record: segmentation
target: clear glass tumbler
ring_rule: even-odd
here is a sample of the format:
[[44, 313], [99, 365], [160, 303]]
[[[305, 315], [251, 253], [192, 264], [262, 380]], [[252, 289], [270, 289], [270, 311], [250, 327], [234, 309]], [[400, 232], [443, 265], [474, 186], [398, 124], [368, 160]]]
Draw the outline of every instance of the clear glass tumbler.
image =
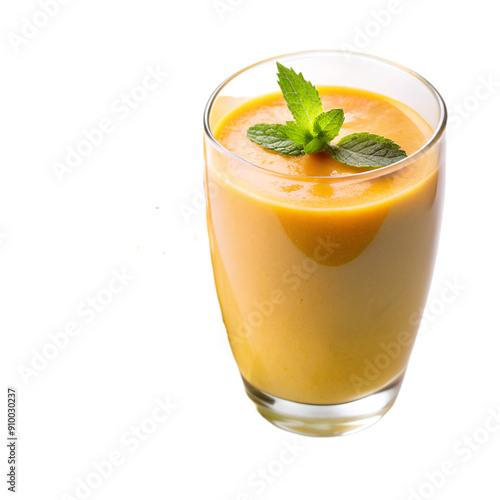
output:
[[[208, 101], [204, 117], [207, 212], [209, 238], [216, 289], [230, 344], [247, 392], [263, 416], [278, 427], [306, 435], [325, 436], [342, 435], [365, 428], [380, 419], [394, 403], [402, 383], [430, 285], [438, 241], [444, 186], [446, 106], [433, 85], [411, 70], [374, 56], [340, 51], [312, 51], [275, 57], [246, 68], [220, 84]], [[410, 107], [433, 129], [426, 144], [409, 157], [393, 165], [347, 175], [301, 176], [277, 173], [239, 158], [221, 145], [213, 134], [222, 117], [249, 99], [276, 91], [276, 61], [303, 73], [314, 84], [356, 88], [375, 92]]]

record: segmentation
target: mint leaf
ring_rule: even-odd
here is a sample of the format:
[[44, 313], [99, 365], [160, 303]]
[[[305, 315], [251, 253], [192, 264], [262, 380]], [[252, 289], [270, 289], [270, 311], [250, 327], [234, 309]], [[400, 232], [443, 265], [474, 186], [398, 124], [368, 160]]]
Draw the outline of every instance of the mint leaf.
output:
[[292, 121], [288, 121], [285, 126], [284, 131], [285, 136], [292, 141], [300, 145], [305, 145], [313, 139], [313, 135], [306, 129], [304, 129], [294, 122]]
[[304, 152], [305, 154], [309, 154], [322, 151], [327, 145], [327, 143], [322, 139], [318, 137], [316, 137], [306, 144], [304, 148]]
[[354, 133], [345, 137], [335, 145], [331, 144], [325, 148], [327, 153], [339, 162], [356, 167], [376, 167], [387, 166], [397, 162], [406, 157], [406, 153], [393, 141], [378, 135], [363, 132], [361, 133]]
[[338, 134], [344, 122], [344, 111], [341, 109], [332, 109], [317, 116], [314, 123], [314, 131], [327, 142], [332, 141]]
[[282, 154], [294, 156], [300, 156], [304, 154], [304, 147], [287, 138], [284, 130], [287, 126], [280, 124], [258, 124], [249, 128], [247, 132], [247, 137], [252, 141], [265, 148]]
[[378, 135], [365, 132], [351, 134], [345, 137], [335, 145], [330, 142], [338, 135], [344, 121], [344, 111], [340, 109], [333, 109], [326, 112], [322, 112], [322, 103], [316, 88], [303, 77], [302, 73], [297, 74], [292, 68], [287, 68], [277, 62], [278, 72], [278, 82], [288, 107], [295, 120], [286, 122], [286, 124], [260, 124], [250, 127], [247, 132], [248, 138], [263, 147], [282, 154], [296, 156], [318, 152], [325, 150], [329, 155], [338, 161], [354, 167], [381, 167], [393, 164], [406, 157], [406, 152], [391, 140]]
[[311, 132], [314, 130], [314, 120], [322, 111], [322, 104], [318, 92], [314, 86], [303, 77], [302, 73], [297, 74], [292, 68], [289, 69], [277, 62], [278, 72], [278, 82], [284, 98], [290, 111], [298, 126]]

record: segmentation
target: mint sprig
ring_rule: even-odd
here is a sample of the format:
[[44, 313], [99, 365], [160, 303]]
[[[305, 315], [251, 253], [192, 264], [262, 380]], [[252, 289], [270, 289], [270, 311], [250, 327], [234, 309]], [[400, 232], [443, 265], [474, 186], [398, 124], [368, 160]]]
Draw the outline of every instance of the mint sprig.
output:
[[339, 133], [344, 121], [344, 111], [340, 109], [332, 109], [323, 113], [322, 103], [317, 89], [303, 77], [302, 73], [297, 74], [294, 70], [277, 63], [278, 71], [278, 83], [288, 107], [295, 121], [289, 121], [284, 124], [257, 124], [248, 129], [247, 136], [250, 140], [265, 148], [285, 155], [298, 156], [324, 151], [337, 161], [355, 167], [369, 167], [376, 168], [390, 165], [406, 157], [406, 153], [393, 141], [378, 135], [365, 132], [351, 134], [343, 138], [336, 145], [331, 142]]

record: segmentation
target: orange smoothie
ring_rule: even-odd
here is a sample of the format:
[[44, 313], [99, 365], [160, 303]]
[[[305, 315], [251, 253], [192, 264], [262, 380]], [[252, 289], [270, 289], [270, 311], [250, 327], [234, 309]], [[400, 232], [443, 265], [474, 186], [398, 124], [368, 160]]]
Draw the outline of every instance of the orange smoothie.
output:
[[[425, 303], [431, 278], [437, 243], [443, 192], [437, 152], [407, 160], [404, 169], [394, 165], [380, 169], [356, 168], [339, 163], [323, 152], [297, 157], [280, 155], [260, 147], [246, 137], [247, 128], [258, 123], [284, 123], [292, 118], [280, 93], [242, 100], [236, 108], [234, 98], [222, 103], [212, 118], [211, 128], [218, 143], [235, 155], [228, 160], [224, 149], [206, 148], [207, 162], [206, 179], [209, 235], [216, 287], [224, 321], [233, 353], [243, 378], [260, 391], [290, 401], [320, 405], [350, 402], [377, 391], [403, 375], [419, 327], [412, 319]], [[410, 155], [418, 151], [434, 133], [427, 123], [409, 107], [386, 97], [366, 91], [341, 87], [318, 87], [324, 110], [344, 108], [345, 122], [336, 141], [348, 134], [367, 131], [391, 138]]]

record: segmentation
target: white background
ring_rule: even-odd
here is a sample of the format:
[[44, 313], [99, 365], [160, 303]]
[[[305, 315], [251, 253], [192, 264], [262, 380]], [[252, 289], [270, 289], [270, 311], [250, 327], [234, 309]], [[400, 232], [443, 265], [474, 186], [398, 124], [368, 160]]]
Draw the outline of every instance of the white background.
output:
[[[497, 150], [500, 83], [498, 20], [488, 1], [462, 2], [422, 0], [336, 2], [332, 1], [221, 0], [217, 9], [212, 0], [66, 0], [42, 28], [26, 28], [26, 19], [45, 23], [35, 0], [15, 0], [1, 5], [0, 289], [2, 350], [2, 436], [6, 435], [6, 387], [18, 388], [18, 498], [43, 500], [85, 497], [76, 485], [91, 478], [89, 498], [208, 499], [408, 499], [415, 488], [421, 498], [459, 499], [499, 497], [500, 432], [483, 430], [490, 412], [500, 412], [498, 304], [498, 188], [500, 168]], [[349, 47], [396, 61], [421, 73], [441, 91], [449, 107], [447, 195], [439, 255], [429, 302], [434, 308], [419, 336], [402, 391], [393, 409], [376, 426], [355, 435], [334, 439], [297, 438], [270, 425], [258, 415], [245, 394], [225, 336], [212, 279], [202, 197], [202, 111], [214, 87], [233, 72], [264, 58], [298, 50]], [[78, 166], [58, 179], [53, 167], [105, 118], [113, 128]], [[73, 321], [82, 329], [49, 361], [38, 361], [36, 372], [20, 375], [44, 349], [52, 356], [51, 338]], [[148, 68], [167, 73], [155, 89], [133, 91], [143, 100], [124, 109], [120, 101], [144, 80]], [[132, 277], [120, 293], [103, 292], [115, 271]], [[122, 458], [105, 479], [96, 475], [93, 463], [109, 460], [110, 455]], [[85, 301], [98, 295], [112, 301], [90, 319]], [[151, 419], [162, 415], [155, 398], [168, 398], [175, 408], [161, 424]], [[277, 462], [286, 446], [296, 446], [298, 456], [283, 466]], [[452, 303], [443, 304], [440, 297], [451, 281], [457, 288]], [[444, 479], [437, 472], [447, 460], [456, 472]], [[144, 442], [130, 440], [134, 428], [143, 424]], [[4, 441], [0, 458], [5, 479], [7, 452]], [[432, 474], [443, 483], [439, 488], [425, 483]], [[255, 482], [262, 468], [272, 481]], [[8, 486], [2, 478], [2, 496]]]

